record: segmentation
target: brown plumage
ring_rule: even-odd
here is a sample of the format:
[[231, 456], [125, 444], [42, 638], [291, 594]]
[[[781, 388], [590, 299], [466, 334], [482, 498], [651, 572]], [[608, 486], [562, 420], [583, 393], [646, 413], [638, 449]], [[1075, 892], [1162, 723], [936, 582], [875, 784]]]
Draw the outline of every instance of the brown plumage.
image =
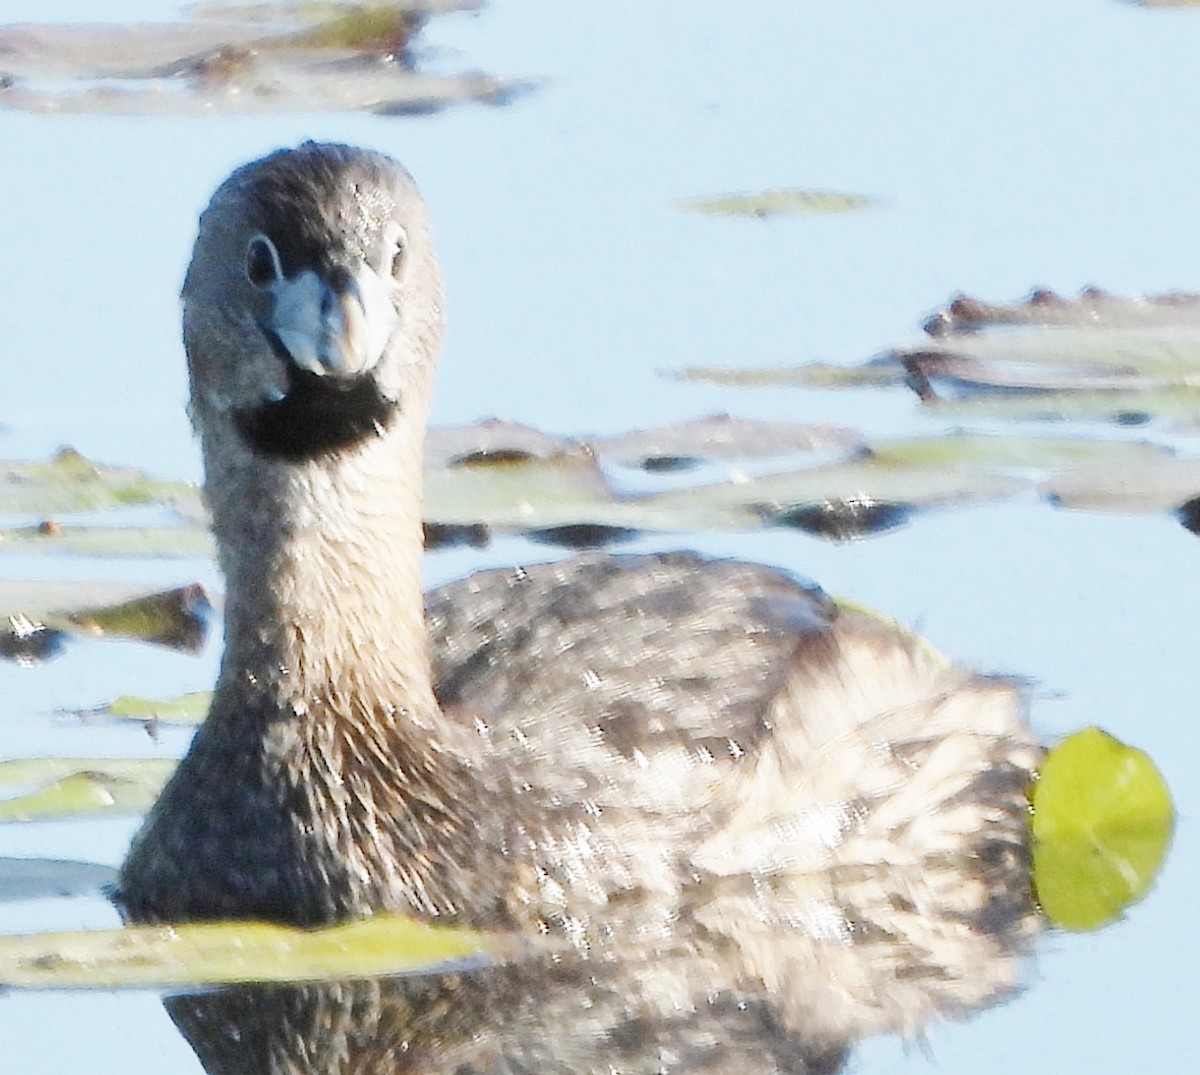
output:
[[[776, 1070], [808, 1070], [866, 1032], [916, 1032], [936, 1013], [962, 1014], [1011, 989], [1037, 921], [1029, 893], [1025, 788], [1039, 754], [1013, 687], [958, 671], [909, 634], [867, 613], [846, 610], [777, 569], [680, 555], [597, 557], [476, 575], [428, 598], [429, 649], [420, 588], [420, 450], [442, 320], [442, 294], [424, 206], [407, 172], [380, 154], [310, 143], [240, 168], [217, 192], [204, 214], [184, 289], [184, 336], [221, 566], [227, 578], [226, 649], [210, 714], [135, 842], [121, 874], [120, 903], [135, 922], [254, 916], [311, 926], [388, 908], [445, 921], [555, 935], [569, 944], [584, 970], [554, 973], [612, 987], [574, 1008], [591, 1037], [630, 1047], [693, 1012], [719, 1026], [727, 1006], [754, 1047], [780, 1052]], [[414, 997], [446, 990], [512, 997], [516, 971], [497, 969], [444, 986], [399, 986], [412, 1027]], [[544, 1005], [547, 1022], [513, 1053], [550, 1071], [546, 1052], [567, 1016]]]

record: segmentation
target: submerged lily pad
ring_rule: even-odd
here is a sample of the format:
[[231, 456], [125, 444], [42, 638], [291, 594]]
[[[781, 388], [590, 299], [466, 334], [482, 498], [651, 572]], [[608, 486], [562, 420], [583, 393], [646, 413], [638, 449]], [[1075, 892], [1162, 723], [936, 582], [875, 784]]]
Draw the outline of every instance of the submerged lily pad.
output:
[[66, 860], [31, 858], [0, 858], [0, 901], [6, 902], [39, 899], [71, 897], [99, 892], [116, 881], [117, 871], [111, 867], [93, 863]]
[[1051, 923], [1070, 930], [1093, 930], [1110, 922], [1147, 893], [1166, 856], [1174, 825], [1174, 807], [1164, 780], [1148, 756], [1094, 727], [1071, 735], [1045, 757], [1032, 793], [1033, 873], [1038, 900]]
[[710, 215], [725, 215], [761, 218], [778, 215], [839, 213], [877, 206], [877, 200], [867, 196], [839, 192], [784, 188], [754, 192], [681, 199], [676, 203], [682, 210]]
[[0, 823], [57, 820], [76, 820], [103, 815], [141, 815], [152, 805], [176, 764], [172, 759], [97, 759], [44, 757], [0, 761], [0, 788], [30, 788], [24, 793], [0, 800]]
[[434, 927], [397, 915], [381, 915], [355, 922], [318, 930], [303, 930], [256, 922], [228, 922], [129, 927], [121, 930], [0, 936], [0, 986], [40, 989], [161, 989], [191, 986], [302, 982], [433, 973], [519, 958], [526, 944], [508, 936], [452, 927]]

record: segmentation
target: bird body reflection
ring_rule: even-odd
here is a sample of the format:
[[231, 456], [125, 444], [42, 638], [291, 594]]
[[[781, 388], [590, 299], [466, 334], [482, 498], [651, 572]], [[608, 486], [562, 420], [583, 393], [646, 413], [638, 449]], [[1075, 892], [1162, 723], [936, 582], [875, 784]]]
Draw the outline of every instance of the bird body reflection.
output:
[[486, 571], [421, 598], [420, 457], [429, 392], [442, 326], [442, 293], [423, 203], [406, 171], [378, 153], [310, 143], [238, 169], [205, 210], [184, 289], [184, 336], [221, 566], [227, 578], [226, 649], [209, 716], [135, 841], [122, 872], [119, 901], [134, 922], [253, 917], [311, 927], [383, 910], [548, 938], [546, 950], [511, 964], [425, 978], [229, 990], [168, 1000], [168, 1008], [210, 1072], [811, 1072], [836, 1070], [854, 1040], [884, 1030], [915, 1034], [935, 1016], [965, 1014], [1012, 990], [1037, 922], [1029, 888], [1026, 788], [1039, 754], [1016, 691], [1004, 683], [963, 673], [891, 623], [838, 605], [777, 569], [688, 555], [587, 556], [513, 571]]

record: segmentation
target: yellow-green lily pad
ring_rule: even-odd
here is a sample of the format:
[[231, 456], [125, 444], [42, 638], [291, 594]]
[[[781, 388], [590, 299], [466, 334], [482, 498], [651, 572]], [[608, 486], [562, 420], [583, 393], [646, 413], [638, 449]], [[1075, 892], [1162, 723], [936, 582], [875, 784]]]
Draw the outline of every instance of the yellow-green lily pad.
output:
[[167, 759], [102, 759], [43, 757], [0, 761], [0, 788], [16, 786], [24, 793], [0, 800], [0, 823], [53, 820], [75, 820], [103, 815], [139, 815], [148, 810], [177, 763]]
[[183, 483], [157, 480], [135, 470], [105, 466], [92, 462], [73, 449], [64, 448], [46, 462], [0, 461], [0, 514], [49, 513], [106, 509], [167, 502], [177, 496], [186, 496], [191, 490]]
[[171, 698], [155, 699], [123, 694], [101, 708], [100, 713], [117, 719], [159, 724], [195, 725], [202, 722], [208, 711], [212, 696], [210, 691], [195, 691]]
[[1173, 831], [1174, 809], [1169, 790], [1150, 757], [1093, 726], [1069, 737], [1046, 755], [1031, 797], [1033, 808], [1033, 875], [1037, 898], [1049, 921], [1063, 928], [1081, 931], [1094, 930], [1118, 918], [1126, 907], [1145, 896], [1165, 858]]
[[42, 989], [168, 988], [247, 983], [286, 983], [430, 973], [454, 967], [516, 958], [526, 943], [504, 934], [489, 934], [458, 927], [432, 927], [400, 915], [378, 915], [371, 918], [319, 930], [305, 930], [258, 922], [225, 922], [133, 927], [117, 930], [0, 936], [0, 986]]

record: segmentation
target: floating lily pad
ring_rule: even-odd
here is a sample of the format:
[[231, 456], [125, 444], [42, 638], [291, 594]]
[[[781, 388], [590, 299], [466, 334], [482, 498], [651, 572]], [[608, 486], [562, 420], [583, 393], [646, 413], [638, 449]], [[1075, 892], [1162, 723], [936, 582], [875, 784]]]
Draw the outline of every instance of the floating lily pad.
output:
[[[991, 304], [961, 295], [925, 323], [928, 340], [851, 367], [817, 363], [789, 368], [759, 369], [688, 368], [679, 374], [690, 379], [753, 387], [790, 384], [815, 388], [910, 387], [928, 410], [943, 418], [1034, 421], [1099, 420], [1130, 427], [1169, 422], [1174, 433], [1200, 433], [1200, 293], [1172, 293], [1128, 300], [1089, 288], [1073, 299], [1040, 289], [1018, 304]], [[1040, 492], [1059, 507], [1112, 511], [1175, 512], [1187, 528], [1200, 532], [1200, 461], [1177, 456], [1163, 448], [1080, 436], [1072, 441], [1032, 441], [1022, 450], [1019, 438], [977, 439], [987, 457], [976, 461], [989, 468], [1003, 464], [993, 455], [1015, 450], [1012, 466], [1050, 472], [1040, 476]], [[901, 445], [898, 456], [907, 467], [928, 462], [927, 453], [940, 451], [935, 440]], [[958, 437], [952, 449], [955, 467], [969, 462], [975, 451]], [[865, 490], [868, 504], [886, 500], [873, 485]], [[881, 457], [890, 451], [873, 445], [873, 451]], [[798, 517], [808, 518], [812, 512], [801, 506]]]
[[506, 462], [534, 459], [547, 460], [564, 457], [586, 458], [586, 452], [580, 439], [554, 436], [528, 425], [491, 419], [486, 419], [469, 425], [431, 427], [427, 432], [424, 451], [424, 464], [427, 473], [457, 466]]
[[424, 74], [413, 69], [410, 46], [425, 19], [441, 10], [465, 8], [467, 3], [327, 3], [319, 4], [264, 5], [206, 4], [203, 18], [170, 24], [86, 25], [28, 25], [0, 27], [0, 52], [4, 57], [4, 79], [0, 84], [0, 105], [30, 112], [189, 115], [333, 110], [364, 110], [384, 113], [429, 112], [463, 100], [502, 104], [526, 89], [528, 85], [473, 72], [443, 76]]
[[1045, 757], [1033, 790], [1033, 873], [1038, 900], [1051, 923], [1071, 930], [1093, 930], [1111, 921], [1147, 893], [1166, 856], [1174, 826], [1174, 808], [1166, 784], [1148, 756], [1094, 727], [1068, 737]]
[[837, 192], [786, 188], [744, 193], [681, 199], [676, 203], [682, 210], [710, 215], [726, 215], [759, 218], [780, 215], [840, 213], [877, 206], [877, 200], [867, 196]]
[[1194, 424], [1200, 412], [1200, 388], [1178, 383], [1166, 388], [1127, 389], [1123, 387], [1036, 391], [988, 392], [946, 397], [936, 396], [925, 400], [925, 407], [940, 414], [961, 419], [981, 418], [1014, 421], [1101, 421], [1123, 426], [1141, 426], [1157, 421], [1168, 421], [1176, 428]]
[[190, 489], [185, 483], [162, 481], [130, 469], [109, 467], [92, 462], [70, 448], [64, 448], [47, 462], [0, 462], [0, 514], [14, 515], [21, 514], [49, 515], [168, 502], [175, 496], [189, 495]]
[[415, 6], [405, 3], [357, 3], [344, 10], [333, 4], [327, 5], [324, 15], [314, 17], [312, 7], [306, 14], [313, 27], [290, 34], [286, 41], [293, 46], [324, 49], [351, 49], [363, 52], [390, 55], [405, 54], [428, 14]]
[[971, 336], [991, 326], [1018, 326], [1044, 328], [1113, 329], [1185, 327], [1200, 325], [1200, 293], [1170, 292], [1155, 296], [1126, 298], [1093, 287], [1082, 290], [1076, 298], [1065, 297], [1045, 288], [1035, 288], [1026, 299], [1013, 303], [991, 303], [966, 295], [959, 295], [925, 321], [926, 334], [936, 338], [952, 335]]
[[[1167, 449], [1150, 443], [1077, 436], [1013, 436], [961, 433], [871, 443], [853, 431], [832, 426], [744, 420], [718, 415], [589, 441], [555, 437], [532, 428], [494, 421], [431, 432], [425, 468], [425, 523], [428, 548], [486, 544], [494, 533], [515, 533], [573, 548], [615, 544], [645, 532], [684, 532], [788, 526], [839, 539], [890, 529], [921, 509], [1004, 497], [1043, 486], [1046, 495], [1067, 506], [1088, 499], [1087, 488], [1071, 493], [1055, 484], [1062, 471], [1073, 471], [1076, 481], [1118, 483], [1141, 467], [1162, 477], [1155, 483], [1178, 493], [1167, 507], [1191, 501], [1200, 490]], [[0, 581], [0, 614], [24, 617], [8, 638], [15, 653], [19, 639], [37, 639], [25, 626], [125, 635], [189, 647], [198, 641], [206, 608], [201, 591], [191, 588], [120, 608], [61, 609], [44, 600], [14, 601]], [[10, 532], [9, 545], [29, 551], [77, 540], [78, 550], [114, 552], [121, 535], [130, 535], [127, 551], [132, 555], [174, 551], [201, 552], [211, 547], [193, 498], [172, 497], [172, 501], [192, 504], [190, 518], [178, 527], [145, 532], [147, 542], [135, 545], [130, 531], [88, 526], [45, 526]], [[617, 488], [609, 481], [634, 467], [642, 472], [633, 490]], [[797, 467], [797, 456], [814, 456], [814, 465]], [[88, 473], [105, 472], [84, 460]]]
[[201, 650], [207, 635], [209, 621], [213, 611], [206, 590], [196, 583], [187, 586], [146, 595], [119, 604], [69, 610], [51, 618], [52, 625], [69, 624], [77, 630], [103, 636], [132, 638], [193, 652]]
[[1172, 293], [1149, 298], [1125, 299], [1090, 288], [1071, 300], [1041, 289], [1019, 304], [991, 304], [961, 295], [925, 323], [929, 341], [917, 347], [899, 348], [888, 357], [904, 368], [907, 380], [926, 404], [944, 413], [1008, 419], [1100, 419], [1129, 424], [1193, 416], [1200, 401], [1200, 294]]
[[141, 815], [152, 805], [176, 764], [173, 760], [153, 759], [93, 759], [52, 757], [0, 761], [0, 788], [31, 788], [21, 794], [0, 800], [0, 822], [19, 822], [57, 820], [76, 820], [103, 815]]
[[744, 368], [690, 366], [678, 370], [675, 375], [682, 379], [704, 383], [744, 387], [766, 387], [787, 385], [828, 389], [874, 387], [904, 387], [907, 383], [907, 374], [901, 366], [889, 358], [851, 366], [828, 363], [813, 363], [800, 366]]
[[527, 944], [507, 936], [451, 927], [431, 927], [399, 915], [380, 915], [356, 922], [317, 930], [301, 930], [257, 922], [226, 922], [134, 927], [118, 930], [0, 937], [0, 986], [41, 989], [164, 989], [188, 986], [300, 982], [433, 973], [518, 958]]
[[65, 635], [132, 638], [193, 652], [200, 650], [207, 636], [212, 610], [206, 591], [197, 584], [147, 594], [144, 587], [95, 580], [79, 581], [0, 580], [0, 655], [28, 664], [55, 654]]
[[451, 466], [426, 472], [424, 509], [426, 521], [443, 525], [468, 525], [481, 522], [491, 527], [515, 530], [565, 525], [594, 520], [595, 514], [613, 503], [613, 495], [594, 457], [581, 453], [542, 458], [493, 453], [486, 456], [471, 457]]
[[1200, 460], [1161, 459], [1126, 463], [1118, 467], [1090, 466], [1062, 472], [1045, 481], [1041, 487], [1042, 493], [1059, 505], [1076, 509], [1110, 512], [1163, 513], [1177, 510], [1200, 494]]
[[1200, 401], [1200, 293], [1173, 293], [1147, 298], [1125, 299], [1090, 288], [1071, 300], [1041, 289], [1019, 304], [991, 304], [962, 295], [925, 322], [927, 340], [853, 366], [819, 363], [772, 369], [690, 368], [680, 372], [686, 378], [735, 385], [793, 384], [819, 388], [911, 386], [926, 405], [945, 413], [1014, 419], [1098, 418], [1124, 423], [1193, 416]]
[[214, 545], [210, 532], [198, 525], [182, 525], [157, 527], [83, 526], [45, 522], [35, 526], [0, 530], [0, 552], [20, 552], [24, 553], [61, 552], [79, 556], [138, 558], [201, 558], [214, 556]]
[[815, 425], [738, 419], [722, 414], [699, 419], [590, 441], [590, 447], [606, 462], [658, 472], [679, 470], [706, 462], [777, 458], [791, 454], [833, 452], [843, 455], [865, 448], [861, 435], [850, 429], [823, 424]]
[[981, 465], [999, 469], [1048, 470], [1085, 465], [1126, 466], [1168, 462], [1174, 454], [1165, 447], [1148, 442], [1100, 439], [1095, 437], [1017, 436], [973, 433], [955, 433], [943, 436], [905, 438], [876, 444], [871, 447], [871, 456], [876, 464], [893, 468], [936, 466], [961, 468]]
[[804, 509], [812, 508], [824, 511], [886, 509], [888, 514], [1012, 496], [1029, 488], [1027, 480], [978, 468], [970, 472], [945, 465], [915, 465], [893, 466], [870, 457], [845, 463], [762, 476], [747, 482], [731, 482], [661, 494], [641, 499], [640, 505], [650, 518], [655, 511], [661, 520], [674, 519], [686, 529], [745, 529], [774, 525], [794, 525], [823, 534], [824, 528], [806, 526]]
[[31, 620], [50, 618], [67, 613], [73, 608], [117, 605], [146, 595], [146, 587], [128, 583], [109, 580], [62, 580], [0, 579], [0, 620], [23, 616]]
[[99, 714], [119, 719], [158, 724], [192, 725], [201, 723], [206, 715], [211, 702], [211, 691], [198, 691], [167, 699], [150, 699], [129, 695], [121, 696], [101, 708]]

